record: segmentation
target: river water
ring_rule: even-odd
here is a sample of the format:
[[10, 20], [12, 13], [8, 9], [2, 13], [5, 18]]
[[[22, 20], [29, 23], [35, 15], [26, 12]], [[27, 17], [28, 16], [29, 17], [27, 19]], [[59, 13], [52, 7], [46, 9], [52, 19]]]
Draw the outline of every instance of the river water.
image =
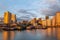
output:
[[1, 31], [0, 34], [0, 40], [60, 40], [60, 28], [49, 28], [47, 29], [43, 29], [31, 30], [18, 31]]

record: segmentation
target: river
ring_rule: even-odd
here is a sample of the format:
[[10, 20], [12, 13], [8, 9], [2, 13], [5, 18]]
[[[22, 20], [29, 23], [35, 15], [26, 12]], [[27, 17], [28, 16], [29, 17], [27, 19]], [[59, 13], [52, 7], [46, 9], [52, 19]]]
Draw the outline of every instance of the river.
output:
[[60, 40], [60, 28], [49, 28], [47, 29], [43, 29], [31, 30], [18, 31], [1, 31], [0, 34], [0, 40]]

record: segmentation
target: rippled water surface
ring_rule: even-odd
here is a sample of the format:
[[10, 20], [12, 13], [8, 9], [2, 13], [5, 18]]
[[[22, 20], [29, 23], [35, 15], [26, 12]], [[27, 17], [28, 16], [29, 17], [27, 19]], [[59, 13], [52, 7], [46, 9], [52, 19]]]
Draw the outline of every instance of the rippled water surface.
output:
[[49, 28], [47, 29], [43, 29], [31, 30], [18, 31], [6, 31], [0, 32], [0, 40], [60, 40], [60, 28]]

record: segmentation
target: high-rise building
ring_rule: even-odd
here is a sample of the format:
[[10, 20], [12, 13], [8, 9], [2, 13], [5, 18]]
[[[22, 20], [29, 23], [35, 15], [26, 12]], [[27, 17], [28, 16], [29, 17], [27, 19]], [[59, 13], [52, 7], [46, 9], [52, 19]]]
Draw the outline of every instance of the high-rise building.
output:
[[11, 14], [11, 21], [14, 23], [16, 23], [16, 15], [15, 14]]
[[60, 26], [60, 12], [57, 12], [56, 15], [56, 26]]
[[56, 19], [55, 15], [52, 19], [52, 25], [54, 28], [56, 24], [56, 20], [54, 19]]
[[11, 22], [11, 13], [7, 11], [7, 12], [4, 13], [4, 24], [10, 24]]

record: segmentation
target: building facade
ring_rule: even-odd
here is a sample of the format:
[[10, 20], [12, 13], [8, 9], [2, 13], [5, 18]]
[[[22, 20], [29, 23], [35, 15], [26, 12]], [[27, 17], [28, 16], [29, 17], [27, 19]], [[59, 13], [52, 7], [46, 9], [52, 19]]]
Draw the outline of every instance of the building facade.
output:
[[16, 15], [15, 14], [11, 14], [11, 21], [14, 23], [16, 23], [17, 19], [16, 21]]
[[55, 15], [52, 19], [52, 27], [55, 27], [56, 25], [56, 19], [55, 21], [56, 17]]
[[57, 12], [56, 15], [56, 26], [60, 26], [60, 12]]
[[11, 22], [11, 13], [7, 11], [7, 12], [4, 13], [4, 24], [10, 24]]

